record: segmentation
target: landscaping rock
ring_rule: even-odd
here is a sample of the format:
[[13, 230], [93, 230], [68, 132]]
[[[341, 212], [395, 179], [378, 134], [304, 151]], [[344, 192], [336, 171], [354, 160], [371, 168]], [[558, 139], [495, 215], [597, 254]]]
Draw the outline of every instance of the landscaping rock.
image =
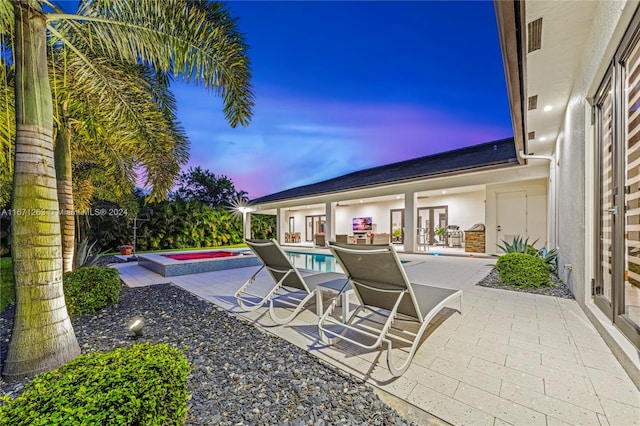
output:
[[500, 279], [499, 272], [494, 268], [485, 278], [476, 284], [480, 286], [499, 289], [522, 292], [545, 295], [569, 299], [573, 299], [574, 297], [569, 288], [566, 284], [553, 275], [552, 276], [552, 286], [528, 287], [521, 288], [514, 286], [500, 283]]
[[[183, 349], [193, 368], [188, 380], [189, 393], [187, 425], [283, 424], [307, 425], [325, 424], [329, 425], [366, 424], [402, 425], [408, 424], [397, 412], [381, 402], [366, 383], [320, 361], [312, 355], [282, 339], [267, 334], [258, 328], [171, 284], [164, 284], [138, 288], [123, 287], [120, 302], [93, 315], [85, 315], [71, 320], [83, 353], [109, 350], [142, 342], [167, 343]], [[4, 361], [13, 319], [13, 305], [0, 315], [0, 364]], [[0, 393], [8, 394], [13, 398], [21, 393], [27, 381], [7, 383], [0, 380]], [[144, 318], [145, 326], [141, 337], [135, 338], [128, 328], [129, 321], [137, 317]]]

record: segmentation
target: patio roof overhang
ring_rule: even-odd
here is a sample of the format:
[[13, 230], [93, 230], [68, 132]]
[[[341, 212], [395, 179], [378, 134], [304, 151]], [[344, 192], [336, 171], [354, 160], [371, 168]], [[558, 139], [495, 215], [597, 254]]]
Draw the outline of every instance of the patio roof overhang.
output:
[[575, 79], [581, 75], [580, 69], [583, 52], [590, 47], [585, 46], [599, 2], [494, 0], [495, 9], [515, 138], [519, 161], [523, 161], [520, 153], [549, 156], [556, 155], [557, 139], [562, 137], [565, 116]]
[[342, 194], [362, 191], [373, 192], [390, 187], [399, 187], [398, 191], [403, 192], [407, 186], [417, 182], [421, 184], [435, 179], [448, 178], [486, 170], [497, 170], [503, 168], [510, 168], [518, 165], [517, 156], [513, 138], [508, 138], [445, 152], [353, 172], [345, 175], [319, 182], [289, 189], [252, 200], [253, 206], [280, 205], [303, 199], [312, 198], [322, 199], [333, 198]]
[[324, 205], [329, 202], [340, 202], [352, 200], [369, 199], [378, 200], [399, 195], [403, 197], [406, 193], [415, 193], [419, 196], [427, 194], [432, 191], [449, 190], [456, 187], [459, 191], [471, 191], [487, 185], [530, 180], [544, 178], [548, 178], [549, 172], [548, 166], [543, 164], [522, 166], [517, 163], [498, 167], [470, 170], [464, 173], [459, 172], [444, 174], [428, 178], [400, 181], [387, 184], [358, 188], [350, 190], [337, 191], [254, 204], [254, 213], [269, 214], [276, 214], [278, 208], [290, 208], [302, 206]]

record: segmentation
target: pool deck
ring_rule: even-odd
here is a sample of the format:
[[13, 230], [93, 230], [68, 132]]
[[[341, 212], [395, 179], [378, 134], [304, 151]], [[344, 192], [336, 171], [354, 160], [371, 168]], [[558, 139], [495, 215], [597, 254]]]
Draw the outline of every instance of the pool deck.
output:
[[[232, 294], [259, 268], [243, 268], [171, 277], [163, 277], [139, 266], [134, 262], [116, 265], [126, 286], [136, 287], [170, 282], [260, 327], [267, 332], [289, 341], [337, 368], [361, 378], [371, 384], [385, 402], [395, 407], [402, 415], [418, 424], [521, 425], [587, 424], [592, 425], [640, 425], [640, 393], [575, 301], [566, 299], [475, 286], [494, 267], [495, 259], [489, 258], [400, 254], [401, 259], [412, 261], [404, 267], [411, 282], [464, 290], [463, 314], [457, 312], [457, 301], [434, 318], [408, 371], [399, 378], [393, 378], [387, 370], [384, 350], [365, 351], [342, 342], [335, 346], [325, 346], [319, 340], [314, 302], [287, 326], [275, 326], [264, 309], [251, 313], [241, 312]], [[255, 282], [266, 289], [271, 283], [269, 275], [262, 270]], [[393, 356], [403, 357], [403, 348], [396, 348]]]

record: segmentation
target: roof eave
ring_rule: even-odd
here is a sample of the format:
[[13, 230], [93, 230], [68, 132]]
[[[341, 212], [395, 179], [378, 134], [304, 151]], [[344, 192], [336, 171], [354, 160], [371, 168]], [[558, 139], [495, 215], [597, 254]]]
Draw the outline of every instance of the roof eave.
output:
[[525, 160], [520, 156], [520, 152], [526, 152], [527, 130], [525, 105], [527, 105], [526, 72], [526, 62], [525, 45], [526, 39], [524, 31], [526, 27], [525, 14], [525, 1], [503, 0], [494, 0], [494, 5], [496, 16], [506, 81], [516, 148], [517, 157], [520, 164], [524, 164]]
[[414, 182], [446, 177], [468, 173], [472, 173], [499, 169], [521, 165], [517, 162], [513, 161], [511, 162], [503, 162], [447, 171], [425, 176], [382, 182], [375, 184], [360, 186], [333, 191], [319, 192], [298, 197], [284, 197], [280, 199], [269, 200], [262, 202], [258, 202], [255, 204], [264, 204], [268, 205], [276, 203], [280, 203], [285, 201], [300, 202], [317, 197], [327, 196], [371, 189], [375, 189], [386, 186], [392, 186], [401, 185]]

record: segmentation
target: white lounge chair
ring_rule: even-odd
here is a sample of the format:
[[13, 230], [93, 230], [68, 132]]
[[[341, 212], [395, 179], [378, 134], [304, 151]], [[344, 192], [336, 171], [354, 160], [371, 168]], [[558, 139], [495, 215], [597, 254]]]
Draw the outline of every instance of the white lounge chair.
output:
[[[269, 312], [272, 319], [276, 324], [285, 324], [293, 320], [304, 307], [306, 303], [317, 294], [317, 285], [339, 280], [342, 286], [346, 288], [346, 278], [344, 274], [330, 272], [313, 274], [304, 276], [294, 267], [282, 249], [275, 240], [262, 240], [246, 239], [245, 241], [250, 248], [261, 261], [263, 265], [256, 273], [251, 276], [235, 294], [238, 305], [246, 311], [255, 311], [269, 301]], [[265, 295], [258, 295], [248, 291], [259, 272], [266, 268], [276, 284]], [[290, 315], [283, 318], [276, 315], [274, 305], [275, 298], [293, 300], [293, 311]], [[316, 314], [321, 315], [322, 311]]]
[[[339, 338], [365, 349], [375, 349], [384, 343], [387, 347], [387, 362], [389, 370], [394, 377], [402, 376], [410, 364], [420, 343], [423, 334], [432, 318], [452, 299], [459, 298], [460, 313], [462, 308], [462, 291], [410, 283], [398, 257], [392, 246], [343, 245], [330, 242], [329, 247], [345, 272], [361, 306], [345, 321], [340, 321], [331, 314], [337, 303], [335, 298], [319, 321], [319, 333], [322, 340], [331, 344]], [[408, 357], [400, 366], [395, 366], [392, 357], [392, 338], [410, 345]], [[411, 332], [406, 329], [400, 329], [398, 324], [393, 323], [397, 320], [416, 322], [419, 327], [417, 332]], [[369, 318], [378, 315], [383, 316], [382, 322], [371, 322]], [[374, 340], [373, 344], [365, 344], [362, 340]], [[401, 335], [390, 334], [391, 329]], [[361, 318], [360, 313], [366, 314]]]

